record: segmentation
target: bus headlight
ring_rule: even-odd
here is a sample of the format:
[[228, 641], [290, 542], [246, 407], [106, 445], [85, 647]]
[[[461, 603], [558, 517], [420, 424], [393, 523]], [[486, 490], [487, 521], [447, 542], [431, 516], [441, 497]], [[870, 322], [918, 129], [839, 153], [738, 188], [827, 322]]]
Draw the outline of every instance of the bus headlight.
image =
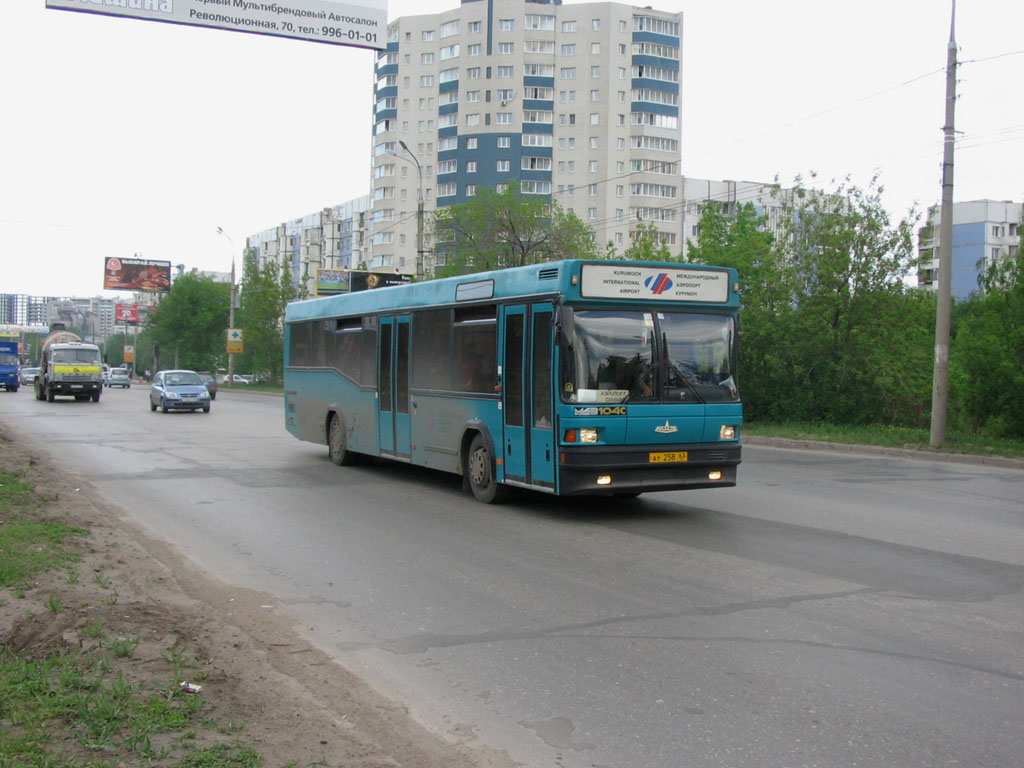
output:
[[598, 443], [598, 429], [594, 428], [580, 428], [579, 433], [580, 443]]
[[736, 427], [731, 425], [722, 425], [720, 429], [720, 439], [725, 440], [730, 440], [735, 439], [736, 435]]

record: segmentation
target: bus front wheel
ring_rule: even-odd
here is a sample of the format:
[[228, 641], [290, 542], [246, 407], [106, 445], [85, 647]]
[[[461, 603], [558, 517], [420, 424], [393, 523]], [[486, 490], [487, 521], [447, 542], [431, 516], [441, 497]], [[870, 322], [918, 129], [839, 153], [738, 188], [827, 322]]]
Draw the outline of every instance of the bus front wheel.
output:
[[329, 455], [332, 462], [337, 465], [344, 466], [353, 464], [355, 460], [354, 454], [346, 448], [345, 443], [344, 426], [340, 417], [336, 414], [331, 414], [328, 430], [328, 439]]
[[467, 455], [466, 470], [470, 487], [475, 498], [485, 504], [499, 503], [505, 499], [509, 489], [495, 480], [494, 459], [484, 437], [479, 433], [474, 436]]

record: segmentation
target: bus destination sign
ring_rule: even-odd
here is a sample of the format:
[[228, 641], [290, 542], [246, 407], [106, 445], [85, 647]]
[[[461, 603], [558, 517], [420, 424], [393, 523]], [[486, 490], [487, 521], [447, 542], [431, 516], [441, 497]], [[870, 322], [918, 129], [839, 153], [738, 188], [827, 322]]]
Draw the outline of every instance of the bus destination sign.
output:
[[692, 268], [663, 268], [607, 264], [583, 264], [580, 291], [583, 298], [637, 299], [715, 303], [727, 303], [729, 296], [729, 273], [723, 270]]

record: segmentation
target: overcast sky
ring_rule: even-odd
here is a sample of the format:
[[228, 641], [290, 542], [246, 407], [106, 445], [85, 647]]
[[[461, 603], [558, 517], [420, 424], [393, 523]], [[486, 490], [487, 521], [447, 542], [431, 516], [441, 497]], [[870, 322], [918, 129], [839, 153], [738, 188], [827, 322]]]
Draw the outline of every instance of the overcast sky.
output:
[[[0, 261], [0, 293], [116, 297], [102, 290], [102, 262], [109, 256], [161, 259], [206, 270], [227, 271], [249, 235], [369, 192], [374, 51], [301, 41], [46, 9], [43, 0], [4, 0], [0, 5]], [[950, 16], [949, 0], [864, 0], [853, 4], [812, 0], [651, 0], [658, 9], [683, 11], [682, 172], [692, 177], [791, 183], [795, 176], [817, 172], [825, 181], [850, 175], [863, 187], [877, 170], [886, 189], [885, 202], [893, 216], [940, 201], [946, 53]], [[956, 200], [1024, 200], [1024, 101], [1020, 88], [1024, 71], [1024, 1], [972, 0], [959, 3], [956, 33], [960, 62], [957, 111]], [[458, 0], [390, 0], [388, 18], [454, 9]]]

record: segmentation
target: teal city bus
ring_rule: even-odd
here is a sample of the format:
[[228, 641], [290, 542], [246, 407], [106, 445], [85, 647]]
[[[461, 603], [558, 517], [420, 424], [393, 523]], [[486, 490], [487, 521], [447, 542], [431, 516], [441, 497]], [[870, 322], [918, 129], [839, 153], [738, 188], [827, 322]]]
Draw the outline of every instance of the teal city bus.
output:
[[631, 496], [651, 491], [734, 486], [741, 452], [739, 430], [742, 418], [737, 372], [739, 287], [734, 269], [648, 262], [566, 260], [305, 300], [287, 306], [285, 342], [285, 412], [287, 429], [301, 440], [327, 445], [330, 459], [341, 466], [367, 455], [458, 473], [477, 499], [489, 503], [500, 501], [512, 486], [559, 495], [593, 494]]

